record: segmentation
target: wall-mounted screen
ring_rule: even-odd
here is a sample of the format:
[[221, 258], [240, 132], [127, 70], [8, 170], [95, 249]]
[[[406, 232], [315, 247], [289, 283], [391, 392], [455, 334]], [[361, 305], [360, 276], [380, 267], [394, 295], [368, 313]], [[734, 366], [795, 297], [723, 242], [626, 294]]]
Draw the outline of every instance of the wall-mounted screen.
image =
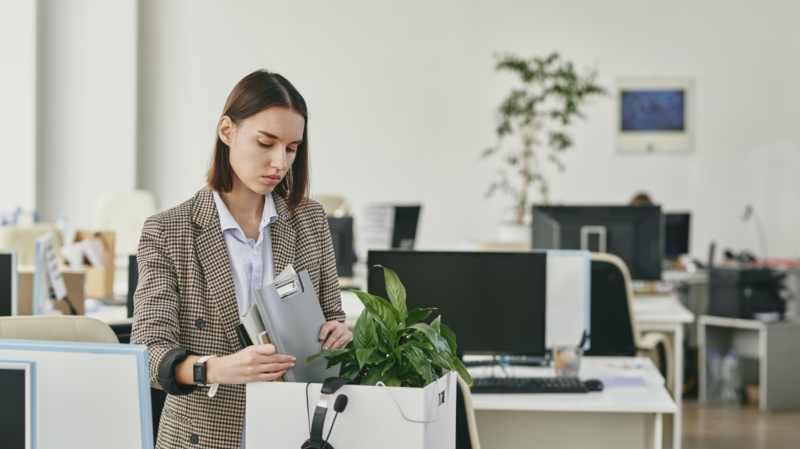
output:
[[617, 149], [621, 152], [685, 152], [691, 149], [692, 122], [691, 117], [692, 92], [690, 80], [684, 79], [636, 79], [617, 81]]
[[630, 90], [621, 92], [621, 131], [685, 131], [685, 92], [681, 90]]

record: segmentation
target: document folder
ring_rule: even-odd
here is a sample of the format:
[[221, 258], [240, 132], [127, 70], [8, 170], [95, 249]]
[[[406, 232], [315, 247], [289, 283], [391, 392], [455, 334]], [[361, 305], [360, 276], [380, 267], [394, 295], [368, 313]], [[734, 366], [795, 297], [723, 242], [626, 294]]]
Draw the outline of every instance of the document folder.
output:
[[323, 342], [319, 340], [319, 332], [326, 321], [307, 270], [300, 273], [283, 278], [272, 284], [254, 290], [255, 299], [268, 336], [278, 353], [295, 356], [297, 360], [294, 368], [285, 372], [284, 377], [287, 382], [308, 382], [321, 383], [325, 378], [338, 376], [339, 367], [326, 368], [328, 360], [324, 358], [318, 358], [308, 365], [304, 365], [306, 358], [322, 351]]

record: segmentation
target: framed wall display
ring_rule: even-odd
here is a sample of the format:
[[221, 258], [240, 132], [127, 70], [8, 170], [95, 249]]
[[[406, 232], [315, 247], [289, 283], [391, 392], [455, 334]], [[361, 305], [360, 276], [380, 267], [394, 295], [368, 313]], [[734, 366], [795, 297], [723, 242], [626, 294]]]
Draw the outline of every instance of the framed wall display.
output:
[[691, 80], [684, 78], [669, 79], [649, 78], [617, 80], [617, 151], [624, 153], [657, 152], [687, 152], [691, 150], [693, 127], [692, 112], [693, 96]]

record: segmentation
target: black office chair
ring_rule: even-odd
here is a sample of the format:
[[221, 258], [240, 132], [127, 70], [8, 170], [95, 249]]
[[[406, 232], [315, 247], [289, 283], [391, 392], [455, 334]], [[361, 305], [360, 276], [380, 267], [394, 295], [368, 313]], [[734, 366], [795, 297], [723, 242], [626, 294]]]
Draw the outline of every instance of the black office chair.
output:
[[649, 356], [666, 380], [667, 389], [671, 389], [673, 385], [673, 352], [670, 339], [663, 333], [651, 332], [642, 336], [635, 321], [632, 299], [633, 295], [630, 275], [626, 264], [616, 255], [605, 253], [591, 253], [591, 349], [585, 352], [586, 356]]

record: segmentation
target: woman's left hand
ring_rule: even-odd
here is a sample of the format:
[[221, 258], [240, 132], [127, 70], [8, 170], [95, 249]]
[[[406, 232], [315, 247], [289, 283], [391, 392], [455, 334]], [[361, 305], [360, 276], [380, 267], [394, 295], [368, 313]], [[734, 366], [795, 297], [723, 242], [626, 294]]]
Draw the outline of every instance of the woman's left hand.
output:
[[323, 347], [323, 351], [344, 348], [349, 342], [353, 340], [353, 334], [348, 329], [346, 324], [335, 321], [329, 321], [322, 326], [319, 337], [321, 341], [325, 341]]

